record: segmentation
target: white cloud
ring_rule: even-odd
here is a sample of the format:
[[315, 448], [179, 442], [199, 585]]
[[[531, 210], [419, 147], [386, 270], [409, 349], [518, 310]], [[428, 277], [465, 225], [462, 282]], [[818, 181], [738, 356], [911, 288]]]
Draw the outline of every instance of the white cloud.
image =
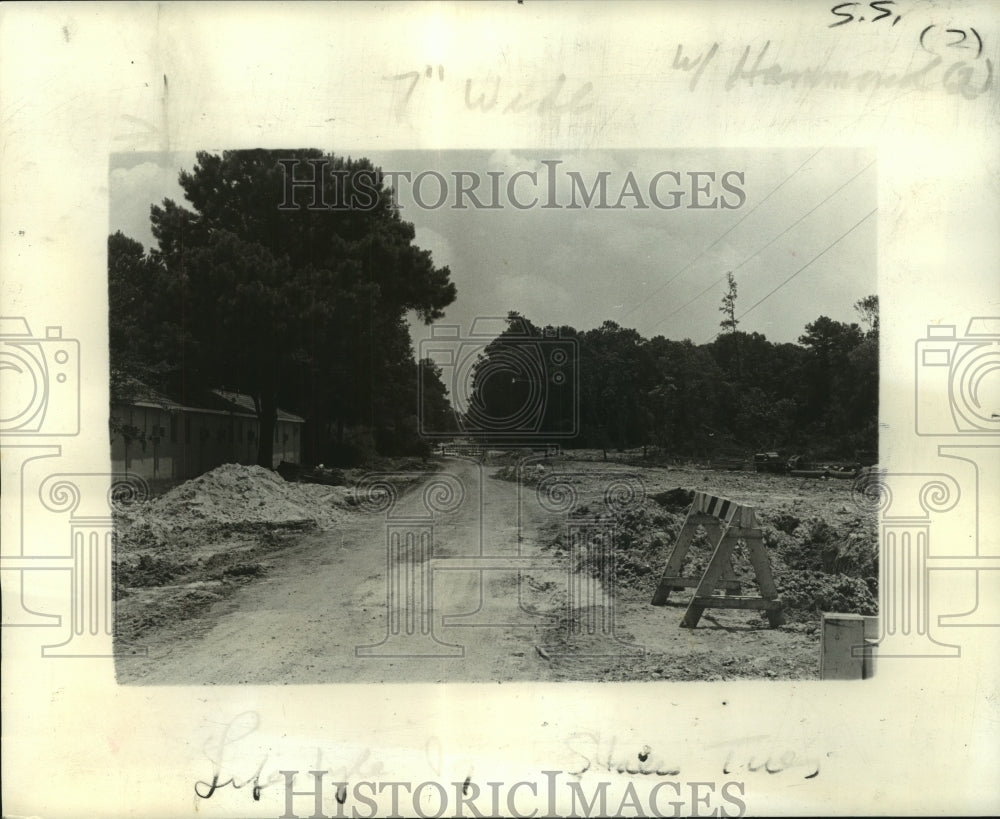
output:
[[415, 227], [415, 244], [422, 249], [431, 251], [435, 267], [451, 266], [455, 264], [455, 252], [451, 242], [438, 232], [430, 228], [424, 227]]
[[503, 315], [510, 310], [516, 310], [524, 314], [536, 324], [553, 324], [574, 323], [574, 304], [576, 299], [562, 287], [548, 280], [535, 276], [521, 275], [499, 277], [495, 284], [495, 292], [500, 306], [499, 315]]
[[129, 167], [118, 167], [111, 170], [109, 183], [110, 205], [110, 219], [109, 232], [121, 231], [149, 248], [155, 244], [150, 225], [150, 206], [154, 204], [160, 205], [165, 197], [178, 202], [184, 202], [183, 190], [178, 183], [178, 177], [181, 167], [193, 167], [193, 156], [191, 162], [183, 163], [179, 158], [168, 163], [153, 161], [142, 162]]

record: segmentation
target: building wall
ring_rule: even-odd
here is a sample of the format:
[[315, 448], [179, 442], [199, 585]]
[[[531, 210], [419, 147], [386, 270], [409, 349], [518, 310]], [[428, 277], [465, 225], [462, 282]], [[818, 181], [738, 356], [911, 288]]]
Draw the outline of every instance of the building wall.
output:
[[[135, 427], [145, 434], [138, 440], [126, 441], [122, 432], [112, 433], [111, 452], [113, 470], [131, 472], [148, 479], [185, 479], [204, 473], [224, 463], [256, 464], [259, 426], [255, 418], [190, 410], [174, 410], [137, 406], [113, 407], [112, 415], [124, 423]], [[273, 466], [277, 466], [282, 460], [297, 463], [301, 461], [302, 423], [279, 419], [275, 432]]]
[[275, 429], [273, 463], [275, 467], [283, 461], [291, 463], [301, 463], [302, 433], [303, 423], [284, 420], [278, 420]]

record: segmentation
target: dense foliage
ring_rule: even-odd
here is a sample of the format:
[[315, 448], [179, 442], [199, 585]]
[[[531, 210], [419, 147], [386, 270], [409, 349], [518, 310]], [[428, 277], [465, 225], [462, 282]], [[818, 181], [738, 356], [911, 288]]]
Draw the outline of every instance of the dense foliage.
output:
[[[676, 341], [659, 336], [649, 339], [612, 321], [582, 333], [569, 326], [539, 328], [515, 312], [508, 317], [509, 328], [485, 349], [473, 379], [476, 416], [495, 423], [512, 417], [519, 402], [539, 401], [538, 423], [531, 433], [535, 440], [576, 428], [579, 434], [566, 445], [618, 449], [655, 446], [669, 453], [688, 456], [742, 455], [755, 450], [785, 450], [825, 457], [854, 458], [857, 451], [877, 451], [878, 365], [877, 298], [870, 297], [859, 302], [858, 309], [869, 325], [867, 330], [822, 316], [806, 326], [798, 344], [769, 342], [763, 335], [730, 329], [708, 344], [695, 346], [690, 340]], [[524, 358], [525, 338], [534, 339], [544, 389], [531, 391], [519, 385], [516, 375], [499, 379], [491, 374], [506, 372], [501, 363]], [[554, 367], [544, 352], [556, 344], [576, 358]], [[725, 299], [736, 297], [731, 287]], [[567, 377], [557, 381], [557, 371]]]
[[405, 318], [411, 310], [429, 324], [456, 298], [448, 267], [435, 268], [430, 253], [414, 245], [414, 225], [403, 221], [380, 172], [365, 159], [354, 161], [312, 150], [295, 152], [307, 177], [314, 170], [305, 160], [324, 160], [325, 189], [352, 196], [348, 186], [360, 171], [368, 172], [378, 195], [370, 209], [278, 209], [285, 200], [285, 170], [279, 163], [289, 152], [255, 150], [199, 154], [193, 171], [179, 174], [191, 210], [168, 200], [151, 209], [152, 228], [159, 247], [144, 255], [141, 245], [117, 233], [108, 240], [113, 398], [125, 398], [134, 378], [185, 398], [209, 387], [228, 387], [254, 396], [261, 425], [259, 464], [271, 465], [271, 435], [278, 405], [307, 417], [305, 457], [310, 460], [349, 460], [371, 449], [414, 451], [421, 447], [415, 415], [418, 378], [434, 381], [434, 367], [417, 368]]

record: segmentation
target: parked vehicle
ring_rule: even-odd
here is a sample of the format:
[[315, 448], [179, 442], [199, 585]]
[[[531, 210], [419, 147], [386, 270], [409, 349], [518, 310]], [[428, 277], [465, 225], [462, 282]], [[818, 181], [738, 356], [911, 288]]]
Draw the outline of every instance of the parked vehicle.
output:
[[787, 471], [787, 462], [776, 452], [762, 452], [754, 454], [754, 468], [756, 472], [783, 473]]
[[787, 464], [789, 472], [793, 477], [836, 478], [852, 478], [858, 475], [862, 467], [860, 463], [854, 462], [820, 461], [808, 461], [802, 456], [796, 455], [789, 458]]

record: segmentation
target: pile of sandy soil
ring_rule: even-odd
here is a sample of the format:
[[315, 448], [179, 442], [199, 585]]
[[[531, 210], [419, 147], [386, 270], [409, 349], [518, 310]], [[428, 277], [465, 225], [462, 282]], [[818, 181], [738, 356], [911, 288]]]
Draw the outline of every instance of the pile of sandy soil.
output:
[[279, 525], [310, 522], [324, 528], [332, 526], [344, 517], [348, 488], [305, 483], [289, 483], [276, 473], [259, 466], [226, 464], [175, 487], [165, 494], [147, 503], [134, 504], [122, 510], [117, 524], [121, 527], [120, 533], [132, 528], [147, 528], [154, 534], [165, 534], [180, 529], [206, 525], [269, 523]]
[[296, 545], [305, 533], [331, 529], [351, 514], [346, 499], [351, 490], [342, 486], [286, 482], [278, 473], [256, 466], [227, 464], [179, 485], [154, 500], [120, 505], [115, 514], [114, 596], [116, 601], [115, 640], [125, 647], [136, 642], [149, 629], [203, 616], [209, 607], [270, 570], [272, 554]]

